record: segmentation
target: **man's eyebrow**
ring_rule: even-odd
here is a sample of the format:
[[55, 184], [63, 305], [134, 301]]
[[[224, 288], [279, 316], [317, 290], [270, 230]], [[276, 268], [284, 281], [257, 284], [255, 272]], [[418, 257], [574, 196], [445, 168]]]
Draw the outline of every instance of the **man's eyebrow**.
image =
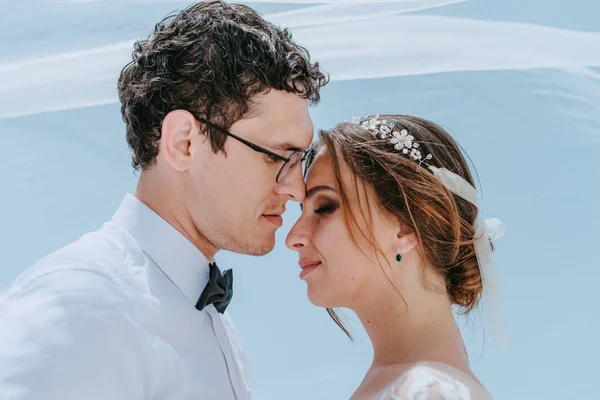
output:
[[276, 150], [289, 151], [296, 151], [301, 152], [304, 150], [294, 144], [289, 142], [279, 144], [275, 144], [268, 146]]

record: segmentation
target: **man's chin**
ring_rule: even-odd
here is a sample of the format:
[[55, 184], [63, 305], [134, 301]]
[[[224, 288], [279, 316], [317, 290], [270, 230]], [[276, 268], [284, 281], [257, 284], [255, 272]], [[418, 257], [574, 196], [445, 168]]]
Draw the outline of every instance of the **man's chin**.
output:
[[273, 250], [275, 245], [275, 241], [274, 238], [268, 242], [264, 242], [259, 245], [252, 248], [251, 252], [247, 253], [248, 255], [259, 256], [263, 256], [269, 253]]
[[274, 249], [275, 243], [275, 238], [273, 234], [271, 237], [258, 241], [239, 243], [234, 246], [229, 246], [231, 247], [223, 250], [225, 250], [240, 254], [255, 256], [263, 256], [269, 253]]

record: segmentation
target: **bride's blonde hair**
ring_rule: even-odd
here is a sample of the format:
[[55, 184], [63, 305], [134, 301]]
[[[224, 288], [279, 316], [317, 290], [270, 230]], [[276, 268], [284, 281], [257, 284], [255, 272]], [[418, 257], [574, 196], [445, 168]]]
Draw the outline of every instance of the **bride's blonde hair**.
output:
[[[350, 211], [348, 191], [353, 189], [358, 199], [360, 186], [355, 178], [351, 189], [342, 183], [340, 163], [345, 162], [355, 177], [363, 183], [364, 198], [369, 199], [366, 189], [371, 188], [377, 200], [376, 207], [395, 217], [410, 231], [415, 233], [419, 243], [418, 250], [427, 264], [432, 266], [443, 277], [449, 298], [466, 314], [476, 307], [482, 295], [482, 280], [473, 241], [478, 210], [475, 206], [450, 192], [426, 167], [395, 148], [389, 140], [378, 138], [358, 124], [345, 122], [338, 125], [333, 130], [322, 130], [318, 141], [313, 144], [312, 155], [327, 151], [330, 156], [346, 225], [353, 239], [357, 243], [353, 232], [359, 232], [370, 244], [377, 253], [387, 259], [375, 241], [369, 204], [360, 208], [363, 218], [367, 225], [367, 232], [360, 229], [355, 215]], [[419, 151], [423, 154], [431, 154], [433, 158], [426, 160], [428, 164], [439, 168], [443, 167], [461, 176], [475, 187], [472, 175], [458, 144], [445, 130], [436, 124], [418, 117], [402, 115], [379, 115], [380, 119], [385, 120], [398, 132], [406, 130], [419, 145]], [[334, 310], [328, 309], [329, 314], [342, 330], [351, 337]], [[306, 164], [308, 169], [314, 157], [309, 157]]]

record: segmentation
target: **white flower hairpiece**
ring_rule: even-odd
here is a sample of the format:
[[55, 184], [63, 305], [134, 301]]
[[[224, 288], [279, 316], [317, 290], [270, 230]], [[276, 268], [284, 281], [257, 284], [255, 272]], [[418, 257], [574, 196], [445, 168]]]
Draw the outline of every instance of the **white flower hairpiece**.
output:
[[405, 129], [398, 131], [394, 129], [394, 125], [388, 122], [384, 119], [379, 119], [379, 113], [373, 116], [353, 117], [351, 122], [359, 125], [371, 133], [375, 138], [382, 139], [387, 139], [390, 143], [394, 145], [394, 148], [415, 161], [420, 165], [428, 160], [432, 159], [432, 155], [428, 154], [424, 158], [419, 148], [419, 144], [411, 134]]

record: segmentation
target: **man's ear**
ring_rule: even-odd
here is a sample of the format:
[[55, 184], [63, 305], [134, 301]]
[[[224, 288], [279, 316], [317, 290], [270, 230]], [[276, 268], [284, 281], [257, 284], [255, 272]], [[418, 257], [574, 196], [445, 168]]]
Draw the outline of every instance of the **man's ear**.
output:
[[168, 113], [163, 120], [161, 127], [161, 137], [159, 143], [159, 153], [174, 170], [182, 172], [190, 168], [191, 162], [193, 155], [191, 143], [193, 138], [199, 134], [199, 124], [189, 111], [181, 110], [175, 110]]

